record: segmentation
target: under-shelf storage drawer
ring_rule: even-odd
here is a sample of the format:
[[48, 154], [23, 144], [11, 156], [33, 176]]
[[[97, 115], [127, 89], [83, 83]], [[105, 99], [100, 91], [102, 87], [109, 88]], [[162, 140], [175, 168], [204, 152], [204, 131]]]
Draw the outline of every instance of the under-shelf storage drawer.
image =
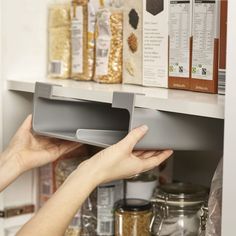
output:
[[223, 120], [188, 115], [148, 109], [135, 106], [135, 94], [131, 93], [114, 93], [112, 104], [107, 103], [95, 102], [57, 97], [52, 95], [53, 85], [37, 83], [36, 86], [34, 102], [33, 128], [36, 133], [57, 138], [75, 141], [102, 147], [107, 147], [121, 140], [128, 132], [134, 128], [144, 124], [149, 125], [149, 131], [142, 141], [137, 144], [136, 149], [154, 150], [155, 149], [192, 150], [207, 150], [222, 149], [223, 139], [223, 130], [224, 124]]

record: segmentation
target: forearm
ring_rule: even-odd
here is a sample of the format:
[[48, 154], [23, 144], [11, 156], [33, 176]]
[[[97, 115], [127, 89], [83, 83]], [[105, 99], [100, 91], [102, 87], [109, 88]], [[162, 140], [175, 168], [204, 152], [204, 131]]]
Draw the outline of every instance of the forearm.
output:
[[16, 160], [16, 154], [10, 151], [7, 150], [1, 154], [0, 157], [0, 192], [2, 191], [18, 177], [22, 173]]
[[35, 216], [35, 217], [26, 224], [16, 236], [24, 236], [29, 235], [40, 236], [44, 235], [53, 236], [59, 236], [63, 235], [66, 229], [74, 216], [83, 203], [99, 182], [97, 176], [95, 172], [91, 172], [91, 168], [89, 168], [82, 166], [77, 169], [67, 180], [48, 202], [44, 206]]

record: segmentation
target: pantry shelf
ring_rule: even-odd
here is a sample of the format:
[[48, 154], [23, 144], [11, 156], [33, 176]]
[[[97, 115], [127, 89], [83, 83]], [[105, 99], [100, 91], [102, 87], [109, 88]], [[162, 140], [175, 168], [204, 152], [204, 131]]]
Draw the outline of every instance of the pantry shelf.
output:
[[82, 82], [67, 80], [46, 79], [22, 80], [10, 79], [12, 80], [7, 80], [7, 88], [8, 90], [34, 93], [34, 90], [36, 82], [42, 82], [42, 83], [58, 85], [53, 87], [53, 96], [75, 99], [79, 99], [107, 103], [112, 103], [113, 93], [116, 92], [126, 92], [139, 94], [136, 97], [135, 106], [137, 107], [154, 109], [162, 111], [166, 111], [199, 116], [220, 119], [224, 119], [224, 111], [225, 97], [222, 95], [217, 95], [207, 94], [185, 91], [157, 88], [150, 88], [132, 85], [112, 85], [100, 84], [92, 82]]

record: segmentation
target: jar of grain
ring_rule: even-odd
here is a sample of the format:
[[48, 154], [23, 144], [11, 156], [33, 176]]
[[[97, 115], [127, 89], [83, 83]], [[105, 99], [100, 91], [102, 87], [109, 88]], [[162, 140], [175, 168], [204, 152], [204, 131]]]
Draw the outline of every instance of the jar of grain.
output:
[[115, 236], [150, 236], [150, 231], [149, 229], [151, 221], [152, 215], [152, 206], [150, 202], [145, 200], [137, 199], [125, 199], [116, 203], [115, 208]]

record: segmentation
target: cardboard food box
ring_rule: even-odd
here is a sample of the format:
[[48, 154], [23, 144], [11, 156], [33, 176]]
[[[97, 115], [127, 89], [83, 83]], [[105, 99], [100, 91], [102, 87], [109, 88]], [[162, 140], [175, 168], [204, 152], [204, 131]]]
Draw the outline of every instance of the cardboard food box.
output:
[[187, 0], [179, 0], [177, 1], [169, 0], [169, 88], [181, 89], [188, 90], [190, 89], [191, 65], [192, 45], [192, 6], [193, 0], [185, 1]]
[[193, 43], [192, 66], [191, 90], [195, 91], [211, 93], [217, 93], [218, 89], [218, 79], [219, 57], [219, 36], [220, 14], [220, 0], [194, 0], [193, 7]]
[[219, 74], [218, 89], [218, 93], [223, 95], [225, 94], [226, 84], [226, 65], [227, 45], [227, 27], [228, 13], [227, 15], [228, 9], [228, 0], [221, 0], [220, 20], [220, 41], [219, 60]]
[[221, 0], [220, 18], [220, 51], [219, 56], [220, 54], [219, 64], [219, 68], [223, 70], [224, 69], [226, 69], [226, 60], [227, 42], [227, 22], [228, 18], [227, 14], [228, 10], [228, 0]]
[[133, 0], [126, 0], [124, 3], [124, 37], [123, 70], [123, 81], [127, 84], [134, 84], [147, 86], [168, 87], [168, 20], [169, 6], [168, 1], [160, 0], [143, 0], [139, 1]]

